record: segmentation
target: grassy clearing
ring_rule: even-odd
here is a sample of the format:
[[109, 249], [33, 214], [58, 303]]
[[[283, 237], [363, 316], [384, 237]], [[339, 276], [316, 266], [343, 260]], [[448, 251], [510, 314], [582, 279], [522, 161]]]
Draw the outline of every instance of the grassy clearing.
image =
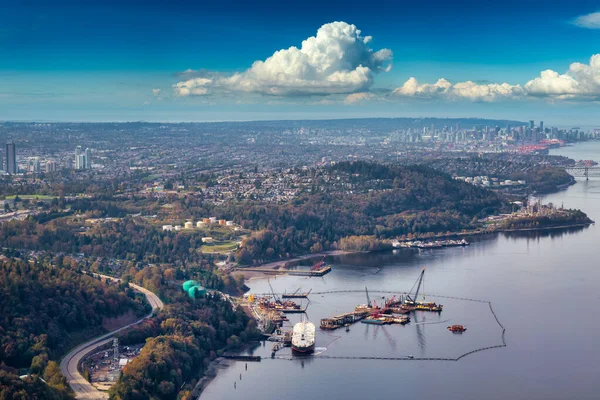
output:
[[201, 246], [200, 251], [207, 253], [220, 253], [227, 254], [237, 249], [237, 244], [234, 242], [224, 242], [220, 243], [205, 244]]
[[[36, 195], [38, 194], [34, 195], [18, 195], [19, 198], [23, 200], [27, 199], [30, 200], [51, 200], [57, 198], [57, 196], [41, 195]], [[17, 195], [13, 195], [9, 196], [6, 196], [6, 200], [13, 200], [15, 199]]]

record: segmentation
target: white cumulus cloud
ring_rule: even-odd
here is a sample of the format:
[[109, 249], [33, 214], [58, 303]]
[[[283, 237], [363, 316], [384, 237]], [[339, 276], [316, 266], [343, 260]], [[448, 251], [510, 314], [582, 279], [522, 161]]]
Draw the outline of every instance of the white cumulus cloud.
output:
[[344, 101], [345, 104], [353, 104], [358, 103], [372, 99], [375, 97], [375, 94], [368, 92], [360, 92], [356, 93], [352, 93], [346, 96], [346, 97]]
[[[244, 71], [230, 75], [207, 71], [203, 71], [199, 76], [178, 82], [173, 88], [178, 96], [207, 95], [214, 93], [229, 93], [242, 92], [281, 96], [309, 95], [347, 94], [367, 91], [373, 84], [375, 75], [391, 68], [392, 53], [389, 49], [373, 50], [369, 45], [372, 39], [370, 36], [362, 36], [360, 30], [354, 25], [343, 22], [331, 22], [318, 29], [317, 34], [304, 40], [300, 48], [294, 46], [277, 51], [264, 61], [255, 61], [251, 67]], [[188, 77], [194, 71], [185, 71]]]
[[401, 86], [393, 90], [392, 94], [399, 96], [433, 99], [441, 99], [456, 100], [463, 99], [474, 101], [490, 102], [502, 99], [518, 99], [526, 97], [547, 97], [555, 99], [589, 100], [596, 101], [600, 100], [600, 54], [591, 56], [589, 64], [576, 62], [571, 64], [567, 72], [561, 74], [553, 70], [542, 71], [539, 76], [526, 82], [523, 86], [518, 84], [514, 85], [507, 83], [479, 83], [471, 81], [452, 83], [445, 79], [440, 79], [434, 83], [419, 83], [413, 76]]
[[152, 89], [153, 95], [157, 97], [160, 95], [161, 91], [161, 89], [155, 88], [156, 89]]
[[521, 96], [523, 91], [520, 85], [511, 85], [507, 83], [498, 84], [494, 83], [486, 84], [481, 84], [471, 81], [459, 82], [454, 84], [443, 78], [432, 84], [427, 83], [421, 84], [412, 76], [400, 87], [396, 88], [393, 92], [394, 95], [403, 96], [427, 98], [466, 99], [473, 101], [481, 101], [490, 102], [500, 98], [509, 98]]
[[572, 21], [574, 24], [581, 27], [591, 29], [600, 29], [600, 12], [596, 12], [585, 15], [579, 17]]
[[568, 70], [564, 75], [552, 70], [546, 70], [541, 72], [540, 76], [524, 84], [528, 95], [542, 97], [570, 98], [583, 99], [600, 99], [600, 54], [591, 56], [589, 64], [575, 63], [571, 64]]

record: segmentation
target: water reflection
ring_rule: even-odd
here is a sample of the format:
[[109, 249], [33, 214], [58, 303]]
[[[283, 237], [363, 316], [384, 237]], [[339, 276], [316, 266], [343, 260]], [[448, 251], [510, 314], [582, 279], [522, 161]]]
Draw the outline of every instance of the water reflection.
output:
[[[423, 319], [420, 312], [414, 312], [413, 315], [412, 319], [414, 322], [416, 327], [416, 331], [417, 341], [418, 345], [421, 350], [425, 350], [427, 346], [427, 343], [423, 324], [419, 323]], [[424, 354], [424, 352], [421, 353]]]
[[525, 238], [526, 239], [534, 239], [538, 240], [542, 238], [549, 238], [554, 239], [569, 235], [581, 233], [583, 231], [589, 228], [589, 226], [580, 226], [574, 227], [547, 230], [543, 231], [524, 231], [504, 232], [500, 234], [507, 238], [516, 240]]
[[392, 350], [396, 350], [397, 345], [397, 341], [392, 337], [385, 326], [381, 326], [381, 329], [385, 336], [387, 340], [390, 345], [390, 347]]

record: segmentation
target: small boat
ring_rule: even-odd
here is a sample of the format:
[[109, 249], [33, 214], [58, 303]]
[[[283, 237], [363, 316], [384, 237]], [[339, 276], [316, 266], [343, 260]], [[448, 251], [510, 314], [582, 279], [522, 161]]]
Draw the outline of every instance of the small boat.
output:
[[468, 329], [462, 325], [451, 325], [453, 326], [448, 326], [447, 329], [453, 333], [462, 333], [466, 331]]

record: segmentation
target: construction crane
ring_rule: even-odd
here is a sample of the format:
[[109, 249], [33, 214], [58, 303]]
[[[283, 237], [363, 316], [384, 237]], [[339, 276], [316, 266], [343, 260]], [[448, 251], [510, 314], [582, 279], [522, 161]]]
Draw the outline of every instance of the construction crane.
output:
[[[424, 278], [425, 268], [426, 267], [424, 267], [416, 283], [417, 287], [416, 289], [414, 298], [412, 298], [410, 294], [406, 295], [409, 302], [416, 304], [418, 297], [419, 291], [421, 287]], [[412, 294], [412, 290], [411, 288], [411, 292]], [[414, 289], [414, 284], [413, 287]]]
[[281, 301], [278, 297], [274, 291], [272, 286], [270, 282], [270, 280], [268, 280], [268, 282], [271, 292], [273, 298], [276, 303], [281, 303]]
[[392, 306], [390, 305], [394, 304], [394, 301], [396, 297], [396, 295], [393, 296], [393, 297], [385, 302], [385, 306], [386, 308]]
[[322, 268], [325, 264], [325, 257], [327, 256], [323, 256], [323, 257], [320, 262], [315, 263], [312, 267], [311, 265], [310, 271], [316, 271]]
[[365, 289], [367, 301], [367, 305], [370, 309], [372, 306], [371, 299], [370, 299], [367, 287], [365, 285]]

